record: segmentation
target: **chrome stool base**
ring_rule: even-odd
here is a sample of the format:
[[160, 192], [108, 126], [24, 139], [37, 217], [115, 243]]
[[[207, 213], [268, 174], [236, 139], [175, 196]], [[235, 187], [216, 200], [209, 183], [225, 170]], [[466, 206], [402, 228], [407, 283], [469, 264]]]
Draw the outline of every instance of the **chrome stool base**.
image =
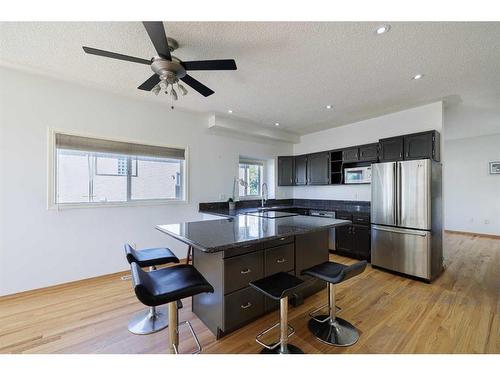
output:
[[163, 308], [156, 308], [152, 309], [144, 310], [135, 314], [129, 322], [128, 329], [131, 333], [139, 335], [145, 335], [154, 333], [162, 330], [168, 327], [168, 315], [167, 310], [164, 306]]
[[[320, 341], [330, 345], [343, 347], [350, 346], [356, 343], [359, 338], [359, 334], [356, 328], [352, 324], [345, 320], [337, 317], [332, 322], [328, 315], [321, 315], [313, 319], [309, 320], [308, 327], [312, 334]], [[317, 320], [325, 320], [322, 324]]]
[[265, 348], [261, 350], [260, 354], [304, 354], [304, 353], [301, 349], [296, 346], [291, 344], [286, 344], [286, 349], [283, 353], [279, 344], [273, 349], [271, 349]]

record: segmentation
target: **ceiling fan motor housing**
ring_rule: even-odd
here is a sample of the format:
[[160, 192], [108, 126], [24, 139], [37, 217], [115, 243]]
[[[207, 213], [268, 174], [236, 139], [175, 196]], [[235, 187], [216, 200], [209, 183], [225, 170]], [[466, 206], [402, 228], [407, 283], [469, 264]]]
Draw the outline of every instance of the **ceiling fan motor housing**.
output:
[[178, 59], [172, 57], [172, 61], [167, 60], [160, 57], [154, 57], [151, 64], [151, 69], [163, 80], [165, 80], [169, 83], [174, 83], [178, 79], [182, 78], [186, 75], [186, 71]]

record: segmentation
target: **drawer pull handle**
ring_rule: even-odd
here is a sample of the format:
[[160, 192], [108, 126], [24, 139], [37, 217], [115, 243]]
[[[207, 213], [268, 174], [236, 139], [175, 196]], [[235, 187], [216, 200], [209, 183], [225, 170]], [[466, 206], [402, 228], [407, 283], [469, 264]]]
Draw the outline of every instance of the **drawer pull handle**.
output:
[[248, 269], [242, 270], [240, 272], [242, 275], [247, 274], [251, 272], [251, 269], [250, 269], [246, 268]]
[[247, 309], [251, 307], [253, 305], [249, 302], [248, 301], [246, 305], [243, 305], [239, 306], [243, 309]]
[[253, 245], [244, 245], [243, 248], [248, 248], [252, 246]]
[[280, 258], [282, 259], [278, 259], [276, 262], [279, 264], [284, 263], [287, 261], [285, 258]]

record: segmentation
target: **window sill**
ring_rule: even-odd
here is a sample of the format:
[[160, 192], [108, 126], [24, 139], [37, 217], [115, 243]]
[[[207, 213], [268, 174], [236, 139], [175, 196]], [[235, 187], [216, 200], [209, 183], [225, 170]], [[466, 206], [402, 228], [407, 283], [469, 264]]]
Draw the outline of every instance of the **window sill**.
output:
[[117, 202], [95, 203], [77, 203], [57, 204], [53, 203], [49, 204], [48, 209], [51, 210], [62, 210], [77, 209], [100, 208], [125, 207], [157, 206], [166, 205], [185, 205], [189, 204], [189, 200], [171, 200], [159, 199], [157, 200], [142, 200], [126, 202]]

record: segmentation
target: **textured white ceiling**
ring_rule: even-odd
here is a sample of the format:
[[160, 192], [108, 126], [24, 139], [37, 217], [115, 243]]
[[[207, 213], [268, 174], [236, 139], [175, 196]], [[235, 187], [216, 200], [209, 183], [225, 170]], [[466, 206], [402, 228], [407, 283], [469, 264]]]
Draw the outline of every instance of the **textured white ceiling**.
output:
[[[390, 33], [378, 36], [373, 33], [379, 22], [268, 22], [165, 22], [167, 35], [178, 40], [181, 48], [173, 53], [183, 60], [235, 58], [238, 71], [208, 72], [191, 72], [193, 76], [215, 91], [211, 97], [205, 98], [191, 90], [188, 96], [182, 98], [175, 106], [197, 111], [223, 113], [232, 108], [234, 116], [271, 126], [278, 120], [280, 128], [304, 134], [356, 121], [400, 109], [410, 107], [452, 95], [471, 97], [488, 95], [500, 91], [500, 23], [393, 23]], [[119, 92], [171, 104], [166, 96], [158, 97], [135, 88], [153, 73], [148, 66], [84, 54], [82, 45], [149, 59], [156, 54], [141, 22], [78, 22], [66, 23], [44, 22], [4, 23], [0, 25], [0, 61], [6, 65], [14, 65]], [[425, 74], [424, 80], [412, 81], [411, 77], [419, 72]], [[325, 110], [327, 104], [333, 105], [334, 110]]]

